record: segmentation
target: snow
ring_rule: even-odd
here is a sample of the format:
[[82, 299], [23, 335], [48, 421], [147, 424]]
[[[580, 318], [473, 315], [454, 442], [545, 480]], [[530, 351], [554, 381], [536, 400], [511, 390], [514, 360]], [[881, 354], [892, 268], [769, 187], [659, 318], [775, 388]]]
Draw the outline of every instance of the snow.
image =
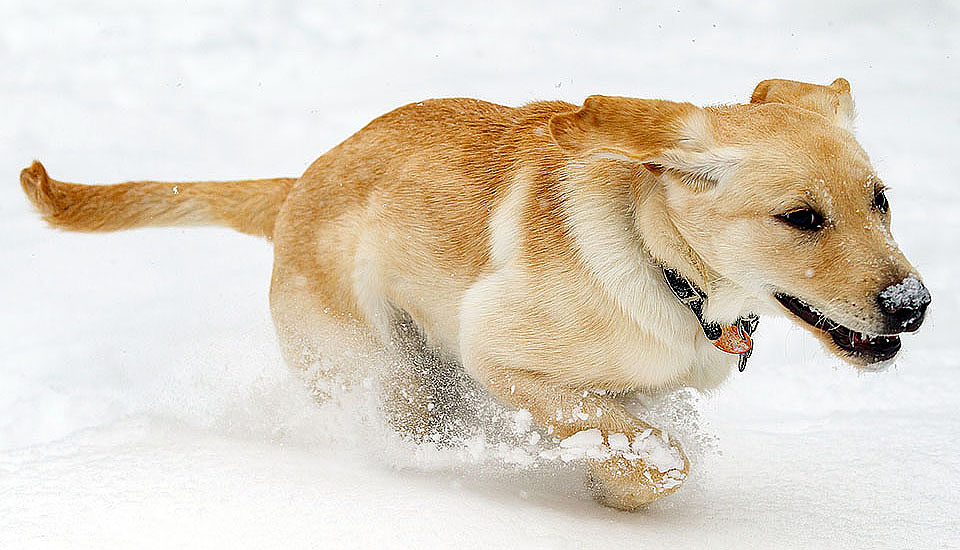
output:
[[[0, 166], [9, 183], [0, 187], [0, 305], [0, 548], [434, 548], [681, 547], [690, 548], [958, 548], [960, 346], [955, 335], [960, 308], [955, 251], [960, 248], [959, 78], [960, 11], [952, 4], [702, 2], [645, 6], [614, 2], [480, 3], [372, 2], [83, 2], [14, 0], [0, 3]], [[223, 229], [157, 229], [105, 235], [77, 235], [46, 229], [21, 196], [16, 174], [35, 157], [57, 178], [101, 183], [143, 178], [174, 181], [299, 175], [314, 158], [389, 108], [428, 97], [467, 96], [511, 104], [555, 98], [578, 102], [591, 93], [686, 100], [701, 104], [744, 101], [760, 79], [781, 77], [828, 83], [840, 75], [851, 81], [859, 112], [857, 133], [887, 186], [897, 239], [934, 296], [929, 317], [920, 333], [904, 336], [904, 350], [893, 368], [878, 374], [861, 374], [827, 356], [806, 332], [784, 320], [763, 319], [750, 368], [710, 396], [685, 392], [643, 401], [644, 419], [682, 441], [693, 466], [680, 491], [633, 515], [602, 508], [589, 499], [578, 464], [539, 457], [553, 442], [510, 413], [502, 444], [476, 437], [453, 449], [403, 443], [381, 428], [364, 396], [319, 405], [280, 360], [266, 299], [271, 265], [270, 244]]]
[[634, 454], [641, 459], [644, 463], [649, 465], [661, 473], [665, 473], [672, 470], [682, 470], [683, 466], [683, 462], [676, 450], [669, 445], [669, 439], [665, 432], [661, 432], [662, 439], [648, 434], [643, 435], [635, 439], [631, 447]]
[[887, 288], [883, 291], [879, 293], [879, 297], [890, 309], [916, 309], [920, 307], [923, 302], [929, 298], [929, 294], [921, 282], [915, 275], [911, 274], [898, 283]]
[[564, 449], [577, 449], [585, 452], [590, 449], [600, 447], [603, 443], [603, 436], [599, 429], [594, 428], [580, 431], [560, 441], [559, 446]]

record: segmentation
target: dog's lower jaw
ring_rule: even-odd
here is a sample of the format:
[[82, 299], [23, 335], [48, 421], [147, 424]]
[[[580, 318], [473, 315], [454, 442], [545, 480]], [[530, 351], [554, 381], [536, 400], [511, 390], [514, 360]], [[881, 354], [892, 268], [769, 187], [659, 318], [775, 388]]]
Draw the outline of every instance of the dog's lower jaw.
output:
[[901, 343], [899, 335], [873, 336], [852, 330], [828, 318], [819, 310], [799, 299], [782, 293], [776, 293], [774, 296], [788, 316], [819, 339], [831, 353], [855, 367], [865, 370], [882, 370], [892, 362], [900, 351]]
[[823, 344], [826, 349], [833, 355], [837, 357], [846, 363], [860, 370], [869, 372], [882, 371], [894, 363], [899, 353], [900, 346], [898, 338], [896, 349], [893, 353], [883, 356], [871, 355], [845, 349], [839, 346], [829, 334], [814, 330], [813, 333]]

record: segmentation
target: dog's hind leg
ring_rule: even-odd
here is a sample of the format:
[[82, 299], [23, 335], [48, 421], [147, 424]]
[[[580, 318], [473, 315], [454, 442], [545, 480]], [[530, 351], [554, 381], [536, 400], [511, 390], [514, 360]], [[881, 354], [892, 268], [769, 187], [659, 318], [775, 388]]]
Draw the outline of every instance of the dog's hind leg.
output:
[[444, 357], [440, 351], [431, 347], [413, 320], [401, 311], [394, 321], [390, 346], [397, 354], [398, 360], [384, 378], [387, 382], [384, 386], [384, 409], [387, 419], [398, 432], [419, 442], [426, 441], [442, 444], [470, 435], [478, 425], [479, 408], [486, 390], [466, 374], [459, 363]]
[[412, 319], [402, 311], [391, 311], [387, 329], [379, 332], [363, 322], [325, 287], [316, 284], [323, 279], [323, 272], [311, 271], [309, 276], [291, 269], [289, 265], [277, 265], [275, 269], [271, 292], [271, 307], [282, 353], [286, 362], [300, 372], [317, 400], [324, 401], [343, 391], [366, 385], [380, 388], [380, 405], [386, 421], [399, 433], [416, 441], [449, 442], [457, 435], [465, 433], [476, 415], [472, 406], [484, 392], [481, 386], [464, 373], [462, 367], [430, 346]]
[[316, 272], [303, 272], [285, 262], [282, 253], [275, 263], [270, 292], [270, 306], [282, 355], [286, 363], [302, 375], [318, 400], [322, 401], [346, 387], [354, 387], [370, 375], [373, 365], [383, 359], [377, 340], [353, 314], [316, 282], [324, 275]]

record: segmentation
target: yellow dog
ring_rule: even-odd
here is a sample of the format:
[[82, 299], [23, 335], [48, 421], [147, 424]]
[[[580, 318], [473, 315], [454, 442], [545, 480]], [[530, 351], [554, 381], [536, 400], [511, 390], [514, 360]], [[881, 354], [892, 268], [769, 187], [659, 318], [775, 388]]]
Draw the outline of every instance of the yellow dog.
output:
[[[20, 175], [24, 191], [52, 225], [76, 231], [108, 231], [155, 225], [221, 224], [274, 241], [275, 256], [270, 302], [286, 361], [306, 369], [335, 344], [332, 334], [353, 334], [358, 341], [399, 354], [431, 353], [447, 364], [457, 364], [507, 405], [527, 409], [536, 423], [555, 440], [594, 438], [610, 452], [590, 462], [590, 478], [602, 503], [632, 510], [678, 489], [690, 465], [677, 444], [626, 411], [617, 398], [625, 392], [715, 387], [748, 356], [757, 313], [789, 313], [840, 357], [862, 368], [892, 359], [900, 349], [899, 333], [918, 329], [931, 296], [892, 238], [884, 186], [851, 131], [854, 111], [848, 82], [840, 78], [828, 86], [773, 79], [758, 84], [749, 104], [705, 108], [668, 101], [592, 96], [581, 107], [561, 102], [536, 102], [515, 109], [472, 99], [433, 100], [407, 105], [380, 117], [315, 161], [300, 178], [190, 183], [133, 182], [106, 187], [55, 182], [37, 162]], [[417, 392], [424, 379], [412, 372], [400, 375], [393, 410], [398, 426], [413, 431], [409, 418], [428, 422], [437, 396]], [[421, 345], [395, 345], [412, 338]]]

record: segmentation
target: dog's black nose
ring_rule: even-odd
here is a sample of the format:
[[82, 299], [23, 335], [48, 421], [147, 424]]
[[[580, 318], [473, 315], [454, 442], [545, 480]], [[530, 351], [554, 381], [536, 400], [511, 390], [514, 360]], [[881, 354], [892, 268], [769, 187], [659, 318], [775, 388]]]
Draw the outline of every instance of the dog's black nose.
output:
[[891, 327], [899, 331], [914, 332], [921, 326], [926, 309], [931, 302], [931, 296], [929, 291], [919, 279], [912, 275], [899, 282], [887, 287], [878, 294], [877, 300], [881, 310], [891, 318]]

